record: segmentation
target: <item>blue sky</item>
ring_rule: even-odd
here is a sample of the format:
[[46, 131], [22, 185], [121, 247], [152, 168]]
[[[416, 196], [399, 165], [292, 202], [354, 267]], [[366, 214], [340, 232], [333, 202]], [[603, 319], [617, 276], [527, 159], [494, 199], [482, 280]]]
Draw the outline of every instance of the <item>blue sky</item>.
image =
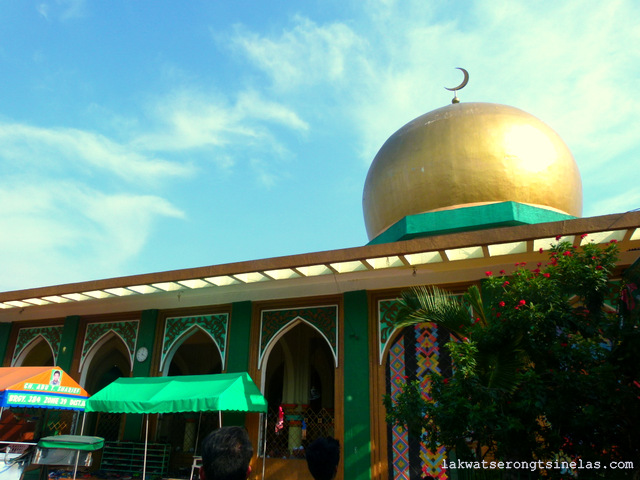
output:
[[330, 0], [269, 1], [59, 0], [0, 0], [0, 291], [358, 246], [367, 244], [361, 206], [363, 182], [375, 153], [391, 134], [418, 115], [450, 103], [452, 94], [443, 89], [460, 81], [459, 65], [469, 70], [472, 80], [459, 94], [462, 100], [507, 103], [534, 114], [554, 128], [571, 148], [582, 174], [585, 217], [640, 208], [640, 101], [637, 96], [640, 74], [640, 3], [634, 0], [498, 1]]

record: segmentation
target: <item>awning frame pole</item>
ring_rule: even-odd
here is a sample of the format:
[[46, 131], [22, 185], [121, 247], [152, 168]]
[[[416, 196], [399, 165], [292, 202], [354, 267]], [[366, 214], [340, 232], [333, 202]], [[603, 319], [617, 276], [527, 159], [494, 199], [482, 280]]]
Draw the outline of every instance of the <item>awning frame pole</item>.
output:
[[267, 441], [267, 427], [268, 415], [265, 411], [264, 415], [263, 432], [263, 451], [262, 474], [262, 480], [264, 480], [265, 476], [265, 470], [267, 454], [266, 455]]
[[78, 467], [80, 450], [77, 450], [75, 464], [74, 469], [73, 480], [76, 480], [77, 471]]
[[146, 475], [147, 453], [148, 441], [149, 419], [149, 415], [147, 412], [146, 417], [145, 438], [144, 454], [143, 463], [143, 471], [142, 480], [146, 480]]
[[81, 426], [80, 435], [83, 435], [85, 423], [86, 415], [86, 411], [87, 410], [83, 411], [83, 414]]

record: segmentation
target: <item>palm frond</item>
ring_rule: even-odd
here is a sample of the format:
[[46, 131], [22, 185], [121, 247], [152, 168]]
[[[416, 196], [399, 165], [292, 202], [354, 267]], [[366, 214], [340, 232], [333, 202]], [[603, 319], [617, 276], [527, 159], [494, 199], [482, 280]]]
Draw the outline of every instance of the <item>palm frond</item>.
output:
[[461, 302], [450, 293], [435, 286], [418, 286], [404, 291], [398, 300], [399, 308], [395, 323], [396, 328], [428, 322], [432, 322], [445, 327], [458, 337], [464, 336], [464, 331], [471, 324], [470, 312]]

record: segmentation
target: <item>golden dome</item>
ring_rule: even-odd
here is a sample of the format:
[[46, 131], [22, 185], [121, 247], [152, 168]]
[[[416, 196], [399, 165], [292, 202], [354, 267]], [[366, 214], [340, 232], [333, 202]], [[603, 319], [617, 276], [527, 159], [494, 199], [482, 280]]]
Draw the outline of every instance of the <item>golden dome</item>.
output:
[[537, 118], [515, 107], [486, 103], [457, 103], [427, 113], [413, 120], [391, 136], [376, 155], [368, 172], [363, 193], [363, 208], [366, 227], [370, 241], [405, 216], [440, 210], [507, 201], [513, 201], [577, 216], [582, 214], [582, 187], [580, 173], [569, 149], [556, 132]]

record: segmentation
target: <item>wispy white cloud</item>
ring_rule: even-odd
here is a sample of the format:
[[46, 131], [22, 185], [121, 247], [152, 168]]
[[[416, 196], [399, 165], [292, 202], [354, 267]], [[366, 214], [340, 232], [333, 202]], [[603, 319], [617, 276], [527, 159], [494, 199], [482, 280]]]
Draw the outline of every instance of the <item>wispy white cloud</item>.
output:
[[53, 1], [47, 1], [39, 3], [36, 7], [39, 14], [47, 20], [52, 20], [54, 17], [63, 21], [70, 20], [76, 18], [82, 18], [85, 14], [85, 0], [57, 0]]
[[51, 182], [44, 180], [38, 183], [18, 177], [11, 177], [0, 185], [0, 204], [4, 205], [0, 213], [0, 255], [3, 273], [0, 279], [0, 288], [62, 283], [119, 274], [142, 249], [148, 240], [154, 224], [162, 217], [182, 218], [185, 214], [163, 198], [153, 195], [106, 193], [72, 181]]
[[193, 90], [183, 89], [178, 93], [159, 99], [151, 114], [153, 127], [138, 136], [131, 143], [139, 150], [155, 152], [196, 151], [207, 151], [207, 157], [221, 168], [228, 170], [233, 168], [240, 159], [246, 158], [247, 152], [258, 151], [264, 158], [273, 155], [279, 158], [289, 157], [291, 153], [275, 132], [282, 127], [288, 132], [304, 134], [308, 129], [308, 125], [296, 112], [284, 105], [275, 101], [266, 99], [257, 92], [249, 90], [238, 93], [234, 104], [210, 94], [206, 96]]
[[343, 82], [349, 75], [350, 66], [349, 61], [354, 52], [363, 48], [363, 39], [357, 35], [346, 25], [338, 22], [320, 26], [308, 18], [298, 16], [293, 19], [293, 26], [278, 36], [268, 36], [249, 31], [241, 27], [237, 27], [232, 42], [233, 47], [244, 55], [271, 78], [277, 88], [282, 91], [319, 82]]
[[75, 129], [56, 129], [36, 127], [20, 124], [6, 124], [0, 124], [0, 159], [20, 165], [21, 170], [29, 167], [39, 171], [57, 172], [62, 175], [79, 174], [93, 174], [97, 171], [110, 173], [127, 182], [140, 183], [155, 182], [167, 177], [184, 176], [192, 174], [194, 170], [192, 165], [185, 165], [148, 156], [102, 135]]

